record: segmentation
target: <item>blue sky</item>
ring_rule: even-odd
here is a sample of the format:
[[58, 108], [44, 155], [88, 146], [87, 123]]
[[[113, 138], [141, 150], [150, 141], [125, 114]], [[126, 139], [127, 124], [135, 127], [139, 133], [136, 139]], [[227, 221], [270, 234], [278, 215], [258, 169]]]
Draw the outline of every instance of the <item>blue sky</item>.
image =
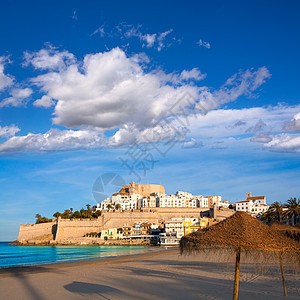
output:
[[[33, 223], [36, 212], [51, 218], [54, 212], [70, 208], [79, 209], [89, 203], [96, 203], [92, 193], [94, 181], [106, 173], [121, 175], [125, 182], [134, 181], [164, 184], [168, 193], [175, 193], [178, 189], [205, 195], [217, 194], [232, 202], [243, 199], [249, 190], [255, 195], [266, 195], [268, 203], [287, 200], [291, 196], [299, 197], [300, 145], [299, 59], [300, 41], [300, 5], [298, 1], [188, 1], [53, 1], [46, 3], [39, 1], [5, 1], [0, 10], [0, 196], [0, 240], [16, 240], [19, 223]], [[115, 187], [105, 186], [105, 192], [110, 193]]]

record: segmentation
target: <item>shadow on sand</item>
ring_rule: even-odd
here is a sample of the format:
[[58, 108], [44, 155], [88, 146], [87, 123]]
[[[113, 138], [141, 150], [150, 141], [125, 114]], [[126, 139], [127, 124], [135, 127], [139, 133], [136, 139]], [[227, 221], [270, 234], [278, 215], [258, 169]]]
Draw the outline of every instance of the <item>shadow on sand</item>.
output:
[[90, 294], [97, 294], [97, 295], [102, 297], [105, 299], [109, 299], [113, 296], [121, 299], [121, 297], [125, 295], [119, 290], [115, 288], [105, 285], [88, 283], [84, 282], [73, 281], [73, 282], [64, 286], [64, 288], [70, 292], [79, 294], [83, 296], [87, 296]]

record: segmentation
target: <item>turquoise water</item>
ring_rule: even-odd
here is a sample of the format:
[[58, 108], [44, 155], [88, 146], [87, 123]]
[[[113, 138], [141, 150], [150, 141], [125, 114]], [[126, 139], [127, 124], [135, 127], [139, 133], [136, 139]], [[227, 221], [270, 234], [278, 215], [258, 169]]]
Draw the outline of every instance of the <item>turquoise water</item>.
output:
[[0, 268], [13, 266], [36, 265], [50, 263], [54, 263], [93, 259], [114, 256], [128, 255], [148, 252], [156, 249], [150, 246], [20, 246], [10, 245], [6, 242], [0, 242]]

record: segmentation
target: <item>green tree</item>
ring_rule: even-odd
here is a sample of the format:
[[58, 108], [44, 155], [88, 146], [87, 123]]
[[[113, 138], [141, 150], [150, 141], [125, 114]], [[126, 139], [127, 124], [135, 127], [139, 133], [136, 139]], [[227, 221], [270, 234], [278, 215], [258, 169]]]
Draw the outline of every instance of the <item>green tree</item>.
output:
[[65, 219], [69, 219], [70, 217], [70, 212], [67, 208], [67, 211], [66, 209], [62, 215], [62, 218]]
[[284, 215], [292, 219], [293, 221], [292, 225], [295, 225], [297, 221], [297, 217], [300, 213], [300, 202], [299, 198], [298, 201], [295, 196], [294, 198], [290, 198], [285, 205], [288, 209], [289, 210], [285, 211]]
[[272, 223], [270, 222], [274, 221], [275, 217], [274, 211], [269, 208], [269, 209], [262, 214], [261, 219], [262, 220], [267, 222], [265, 223]]
[[116, 204], [115, 208], [117, 209], [115, 210], [121, 209], [121, 205], [119, 203], [117, 204]]
[[72, 215], [71, 217], [76, 219], [80, 219], [81, 217], [81, 213], [79, 211], [75, 211]]
[[269, 209], [274, 213], [274, 219], [275, 219], [280, 222], [281, 220], [282, 215], [283, 211], [282, 210], [282, 206], [281, 202], [280, 202], [277, 201], [272, 204], [271, 205]]
[[57, 220], [59, 216], [60, 218], [61, 214], [61, 213], [57, 211], [57, 212], [53, 214], [53, 215]]
[[108, 210], [112, 209], [112, 208], [111, 204], [108, 204], [107, 207]]
[[97, 207], [97, 206], [94, 205], [92, 208], [92, 211], [95, 212]]
[[99, 217], [100, 215], [101, 217], [101, 210], [97, 210], [94, 214], [95, 218]]

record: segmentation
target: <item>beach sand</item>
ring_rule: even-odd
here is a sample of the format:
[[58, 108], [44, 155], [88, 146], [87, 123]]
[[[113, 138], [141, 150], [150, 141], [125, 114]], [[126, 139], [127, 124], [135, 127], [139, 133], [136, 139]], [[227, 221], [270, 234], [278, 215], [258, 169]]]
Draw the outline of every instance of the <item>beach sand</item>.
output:
[[[34, 299], [38, 300], [47, 299], [179, 299], [232, 299], [234, 266], [208, 259], [203, 255], [180, 256], [178, 248], [136, 255], [76, 262], [28, 267], [20, 267], [0, 270], [0, 299]], [[270, 271], [262, 274], [255, 271], [251, 264], [241, 264], [239, 299], [283, 299], [281, 279], [278, 269], [274, 268]], [[300, 299], [300, 276], [287, 271], [286, 276], [288, 291], [288, 299]]]

